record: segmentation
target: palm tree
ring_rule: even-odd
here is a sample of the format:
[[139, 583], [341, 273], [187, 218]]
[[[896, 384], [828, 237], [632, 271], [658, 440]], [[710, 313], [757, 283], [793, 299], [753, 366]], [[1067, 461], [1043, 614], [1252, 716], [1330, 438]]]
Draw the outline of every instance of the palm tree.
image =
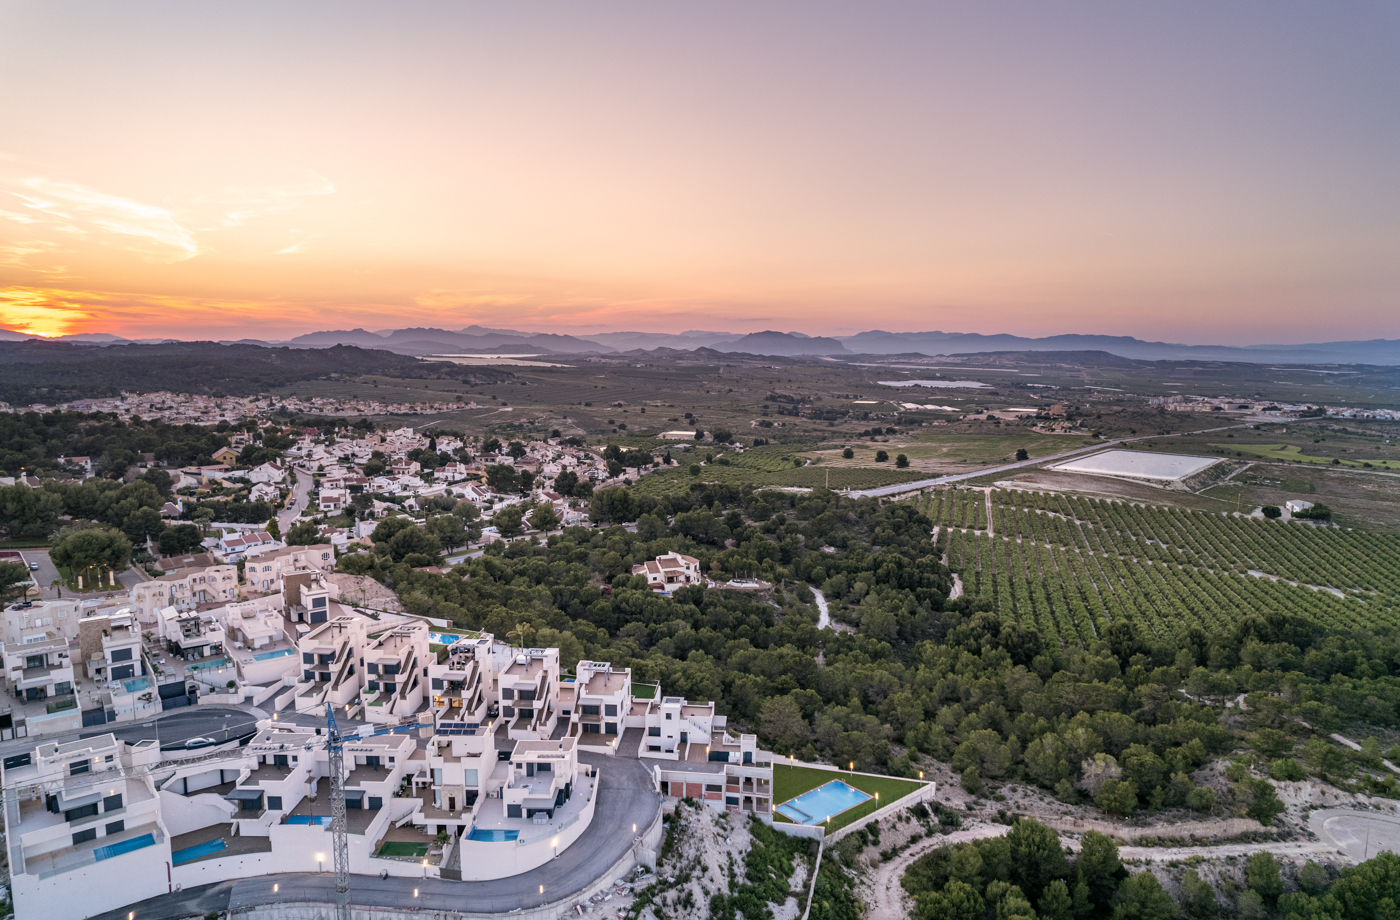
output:
[[533, 626], [527, 622], [517, 623], [515, 628], [507, 633], [507, 638], [518, 637], [520, 648], [525, 648], [527, 637], [535, 631]]
[[50, 583], [49, 587], [56, 590], [58, 599], [62, 599], [62, 585], [63, 583], [61, 578], [55, 579]]

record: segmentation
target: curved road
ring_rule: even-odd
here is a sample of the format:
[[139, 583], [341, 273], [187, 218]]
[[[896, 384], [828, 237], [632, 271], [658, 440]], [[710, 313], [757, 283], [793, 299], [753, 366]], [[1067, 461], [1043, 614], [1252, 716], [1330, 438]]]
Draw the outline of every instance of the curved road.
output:
[[852, 491], [848, 493], [851, 498], [882, 497], [944, 484], [972, 479], [987, 475], [1060, 460], [1090, 451], [1107, 449], [1117, 445], [1144, 440], [1153, 440], [1229, 430], [1235, 428], [1250, 427], [1247, 423], [1162, 435], [1151, 435], [1097, 442], [1087, 446], [1049, 456], [984, 468], [975, 471], [863, 490]]
[[[354, 875], [351, 879], [351, 901], [354, 906], [468, 911], [478, 913], [504, 913], [567, 899], [593, 883], [624, 856], [634, 841], [633, 824], [641, 832], [652, 822], [661, 804], [660, 796], [653, 791], [651, 773], [643, 762], [625, 756], [613, 757], [583, 753], [580, 760], [600, 768], [598, 799], [592, 823], [576, 842], [554, 860], [530, 872], [497, 880], [478, 882]], [[333, 872], [266, 875], [186, 889], [95, 916], [92, 920], [124, 920], [132, 911], [143, 920], [165, 920], [278, 903], [314, 901], [333, 905], [335, 897]]]
[[294, 469], [295, 484], [289, 497], [287, 506], [277, 514], [278, 524], [284, 536], [297, 520], [304, 509], [308, 507], [309, 498], [314, 480], [310, 474], [304, 472], [299, 469]]

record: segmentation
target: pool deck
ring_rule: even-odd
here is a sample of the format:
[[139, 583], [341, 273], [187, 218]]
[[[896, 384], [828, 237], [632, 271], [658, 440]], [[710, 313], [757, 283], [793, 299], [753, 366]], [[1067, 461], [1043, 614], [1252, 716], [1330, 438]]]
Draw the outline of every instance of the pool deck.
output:
[[234, 836], [232, 824], [215, 824], [170, 838], [172, 854], [214, 840], [223, 839], [226, 848], [214, 852], [202, 855], [186, 862], [179, 863], [181, 866], [194, 864], [202, 861], [255, 853], [272, 852], [271, 837], [242, 836]]

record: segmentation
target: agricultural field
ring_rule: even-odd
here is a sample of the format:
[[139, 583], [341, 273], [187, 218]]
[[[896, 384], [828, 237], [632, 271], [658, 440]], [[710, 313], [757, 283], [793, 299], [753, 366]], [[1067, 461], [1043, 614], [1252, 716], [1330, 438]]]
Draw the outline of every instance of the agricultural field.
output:
[[[910, 460], [910, 467], [930, 475], [965, 472], [978, 466], [1014, 461], [1017, 449], [1025, 449], [1031, 457], [1043, 457], [1087, 447], [1091, 443], [1085, 436], [1043, 434], [1021, 425], [996, 426], [990, 434], [984, 430], [994, 426], [973, 422], [959, 425], [915, 429], [903, 435], [887, 436], [876, 441], [853, 439], [837, 445], [829, 445], [803, 455], [833, 466], [872, 467], [877, 465], [876, 452], [881, 449], [887, 452], [890, 464], [898, 454], [903, 454]], [[846, 460], [842, 455], [844, 447], [852, 448], [855, 457]]]
[[[893, 463], [883, 463], [877, 468], [864, 468], [852, 466], [810, 465], [805, 455], [785, 445], [773, 444], [748, 449], [742, 453], [729, 452], [717, 454], [712, 445], [698, 445], [684, 452], [679, 449], [689, 446], [682, 442], [671, 450], [677, 465], [648, 473], [633, 488], [644, 494], [659, 494], [689, 490], [694, 483], [719, 483], [774, 487], [860, 489], [916, 480], [925, 475], [911, 470], [895, 470]], [[706, 457], [713, 458], [692, 475], [690, 467]]]
[[1001, 616], [1059, 638], [1066, 646], [1088, 645], [1115, 619], [1122, 618], [1163, 639], [1197, 626], [1209, 632], [1227, 628], [1245, 613], [1271, 610], [1306, 616], [1331, 627], [1395, 628], [1400, 625], [1400, 536], [1070, 495], [990, 489], [990, 527], [983, 531], [968, 523], [970, 495], [984, 495], [980, 490], [949, 488], [919, 497], [921, 508], [938, 524], [951, 568], [961, 576], [966, 594], [987, 601]]
[[1384, 459], [1367, 460], [1355, 459], [1342, 459], [1338, 457], [1315, 456], [1304, 453], [1300, 446], [1291, 444], [1233, 445], [1227, 444], [1214, 444], [1215, 447], [1227, 449], [1268, 460], [1300, 463], [1394, 470], [1400, 470], [1400, 460]]

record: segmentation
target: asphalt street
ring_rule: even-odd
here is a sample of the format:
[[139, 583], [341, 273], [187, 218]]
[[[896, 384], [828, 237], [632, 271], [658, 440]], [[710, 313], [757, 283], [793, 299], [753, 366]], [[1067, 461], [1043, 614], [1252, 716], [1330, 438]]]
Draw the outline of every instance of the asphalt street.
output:
[[311, 475], [300, 470], [295, 470], [296, 483], [293, 489], [293, 494], [288, 500], [287, 506], [277, 514], [277, 521], [284, 536], [303, 511], [308, 505], [309, 498], [314, 480]]
[[244, 710], [220, 706], [199, 706], [170, 711], [156, 719], [143, 722], [125, 722], [87, 728], [74, 732], [16, 739], [0, 743], [0, 756], [32, 751], [39, 741], [64, 743], [73, 740], [111, 733], [121, 740], [132, 743], [148, 739], [156, 739], [164, 749], [181, 749], [190, 738], [207, 737], [221, 742], [240, 738], [255, 732], [257, 716]]
[[1096, 442], [1077, 449], [1056, 454], [992, 467], [988, 467], [969, 472], [869, 489], [849, 492], [851, 498], [883, 497], [924, 488], [977, 478], [988, 475], [1060, 460], [1091, 451], [1108, 449], [1116, 445], [1145, 440], [1160, 440], [1166, 438], [1223, 431], [1249, 426], [1243, 424], [1162, 435], [1155, 435]]
[[60, 578], [57, 568], [52, 562], [47, 549], [27, 549], [19, 551], [26, 566], [32, 563], [39, 563], [39, 571], [30, 571], [30, 576], [34, 579], [40, 590], [40, 596], [44, 599], [54, 599], [58, 597], [58, 590], [50, 587], [52, 583]]
[[[354, 906], [503, 913], [567, 899], [590, 885], [623, 857], [633, 844], [635, 825], [638, 834], [650, 824], [660, 806], [660, 796], [653, 791], [650, 771], [644, 763], [627, 756], [612, 757], [584, 753], [579, 760], [600, 768], [598, 799], [593, 820], [582, 836], [556, 859], [532, 871], [507, 878], [482, 882], [366, 876], [351, 876], [351, 901]], [[190, 888], [97, 915], [91, 920], [124, 920], [130, 911], [143, 920], [168, 920], [213, 912], [235, 911], [275, 903], [311, 901], [334, 904], [334, 873], [292, 873], [264, 876]]]

